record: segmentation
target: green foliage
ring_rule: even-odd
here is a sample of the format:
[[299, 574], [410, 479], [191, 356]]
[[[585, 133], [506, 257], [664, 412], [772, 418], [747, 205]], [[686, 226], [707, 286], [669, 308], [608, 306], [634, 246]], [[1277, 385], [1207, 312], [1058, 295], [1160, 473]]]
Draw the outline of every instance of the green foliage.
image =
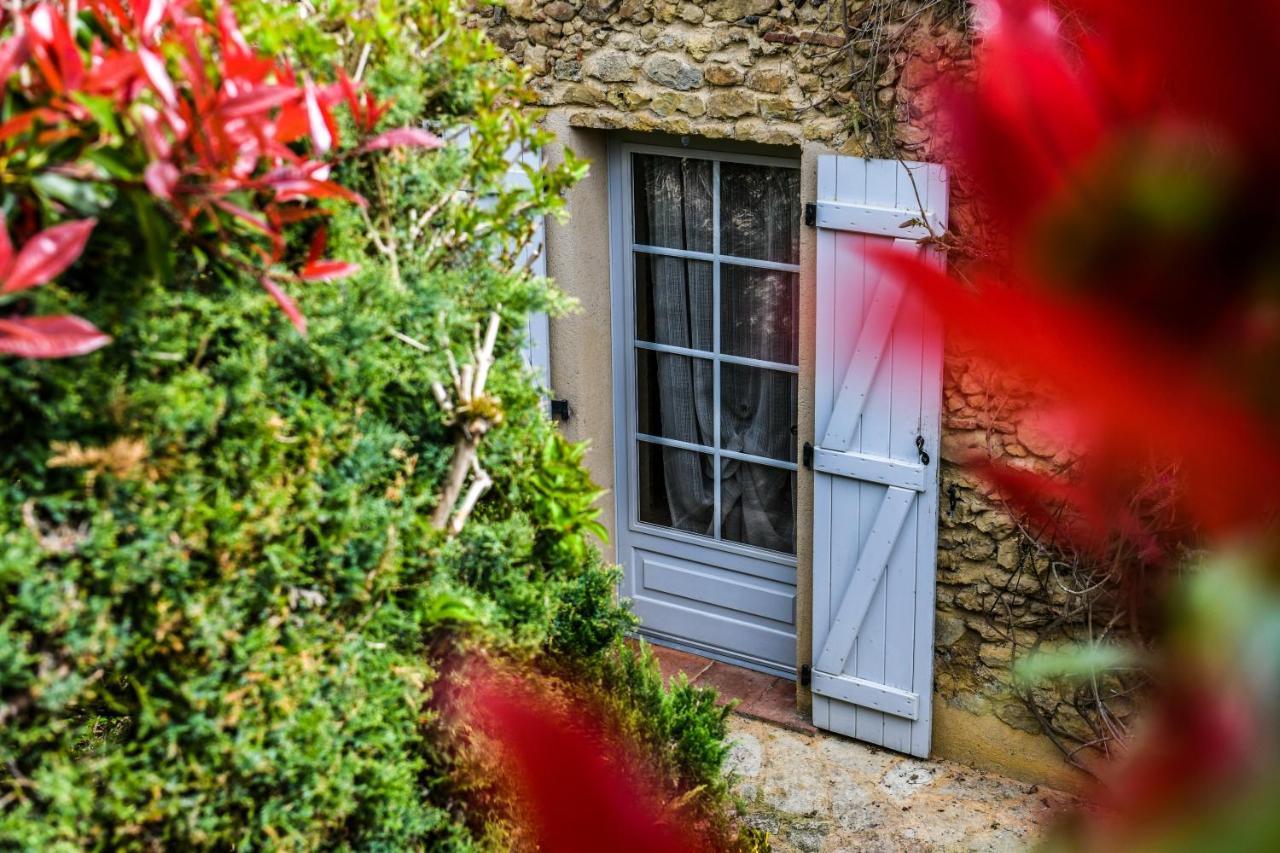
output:
[[586, 443], [570, 443], [558, 433], [551, 433], [543, 444], [539, 463], [528, 471], [528, 483], [533, 511], [555, 534], [549, 539], [545, 560], [557, 564], [563, 561], [579, 563], [588, 558], [592, 537], [600, 541], [607, 541], [607, 529], [597, 520], [602, 512], [596, 502], [607, 492], [595, 488], [584, 466]]
[[[468, 788], [428, 701], [441, 648], [459, 638], [509, 656], [546, 659], [606, 696], [678, 790], [699, 791], [697, 809], [713, 812], [723, 804], [724, 711], [686, 684], [664, 693], [653, 662], [621, 639], [631, 618], [611, 600], [616, 578], [588, 544], [600, 532], [592, 503], [599, 494], [580, 467], [582, 450], [559, 439], [520, 360], [519, 336], [526, 312], [568, 307], [549, 283], [512, 270], [510, 260], [538, 216], [558, 211], [560, 193], [582, 170], [575, 161], [537, 176], [532, 190], [504, 189], [505, 150], [544, 141], [520, 95], [521, 78], [447, 0], [323, 0], [308, 5], [246, 0], [236, 3], [250, 39], [306, 68], [360, 65], [378, 97], [396, 98], [389, 126], [426, 122], [447, 137], [469, 124], [471, 143], [345, 164], [341, 180], [370, 199], [369, 210], [337, 207], [330, 223], [330, 253], [361, 264], [361, 272], [343, 281], [311, 284], [296, 296], [311, 325], [308, 337], [296, 336], [262, 290], [208, 271], [197, 249], [176, 242], [159, 263], [125, 210], [107, 209], [80, 263], [34, 296], [39, 308], [82, 314], [116, 339], [110, 346], [77, 360], [0, 362], [0, 847], [7, 849], [472, 849], [491, 843], [490, 816], [459, 793]], [[428, 388], [448, 376], [446, 348], [460, 355], [488, 311], [500, 311], [503, 331], [490, 384], [506, 415], [480, 448], [496, 484], [458, 537], [446, 540], [428, 523], [453, 442]]]

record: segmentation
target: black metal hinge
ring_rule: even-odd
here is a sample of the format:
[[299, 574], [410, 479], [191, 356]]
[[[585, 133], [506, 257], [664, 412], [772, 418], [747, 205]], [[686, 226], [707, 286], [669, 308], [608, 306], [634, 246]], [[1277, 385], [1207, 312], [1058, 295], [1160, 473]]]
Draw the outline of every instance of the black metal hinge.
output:
[[571, 409], [568, 400], [564, 399], [552, 399], [550, 402], [550, 415], [552, 420], [556, 421], [565, 422], [569, 420], [571, 416]]
[[814, 446], [809, 442], [805, 442], [802, 448], [802, 463], [805, 468], [812, 469], [814, 460]]
[[804, 206], [804, 225], [812, 227], [816, 225], [816, 203], [806, 203]]
[[800, 684], [803, 686], [809, 686], [811, 683], [811, 668], [809, 664], [802, 664], [800, 668]]

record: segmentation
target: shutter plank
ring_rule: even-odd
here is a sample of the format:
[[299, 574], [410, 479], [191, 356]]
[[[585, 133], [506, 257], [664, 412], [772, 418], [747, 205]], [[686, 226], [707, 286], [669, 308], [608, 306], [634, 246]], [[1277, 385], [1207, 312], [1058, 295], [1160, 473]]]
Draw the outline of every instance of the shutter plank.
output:
[[[833, 411], [821, 444], [825, 449], [848, 450], [852, 446], [854, 426], [863, 411], [874, 380], [879, 369], [902, 302], [903, 288], [900, 283], [881, 273], [874, 297], [866, 313], [866, 319], [858, 336], [858, 341], [840, 389], [837, 394]], [[905, 240], [894, 240], [894, 248], [901, 251], [913, 252], [917, 249], [913, 242]]]
[[[857, 677], [833, 675], [820, 671], [814, 671], [812, 678], [812, 688], [828, 697], [903, 719], [903, 721], [913, 721], [919, 718], [919, 694], [898, 689]], [[884, 720], [886, 727], [891, 721]]]
[[844, 672], [853, 644], [853, 639], [862, 625], [901, 529], [915, 496], [915, 492], [888, 486], [867, 538], [863, 545], [851, 579], [829, 628], [827, 640], [817, 661], [815, 669], [831, 673]]

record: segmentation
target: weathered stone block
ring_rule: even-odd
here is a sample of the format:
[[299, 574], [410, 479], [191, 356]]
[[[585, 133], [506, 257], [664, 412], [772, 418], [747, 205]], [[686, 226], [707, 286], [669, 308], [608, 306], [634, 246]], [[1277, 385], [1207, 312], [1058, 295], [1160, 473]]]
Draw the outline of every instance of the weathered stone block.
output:
[[536, 20], [539, 14], [537, 0], [508, 0], [505, 4], [505, 9], [510, 16], [518, 20]]
[[689, 35], [685, 43], [685, 48], [689, 55], [699, 62], [704, 61], [711, 52], [716, 49], [717, 43], [714, 35], [710, 30], [702, 29]]
[[629, 57], [619, 51], [602, 51], [587, 58], [584, 64], [584, 69], [587, 76], [610, 83], [635, 81], [637, 72]]
[[704, 81], [703, 72], [691, 63], [672, 55], [657, 54], [648, 59], [644, 64], [643, 69], [646, 76], [655, 83], [673, 89], [685, 91], [701, 87]]
[[553, 75], [557, 80], [578, 81], [582, 80], [582, 63], [576, 59], [568, 58], [561, 58], [556, 61], [554, 66]]
[[740, 84], [743, 80], [743, 72], [735, 66], [723, 64], [716, 64], [707, 67], [704, 72], [705, 80], [712, 85], [719, 86], [730, 86]]
[[777, 0], [714, 0], [706, 6], [706, 13], [717, 19], [733, 22], [748, 16], [765, 14], [772, 10]]
[[758, 100], [759, 113], [762, 118], [769, 120], [794, 120], [798, 113], [797, 106], [788, 99], [781, 97], [768, 97]]
[[712, 117], [725, 118], [735, 118], [755, 112], [755, 98], [749, 94], [736, 89], [712, 94], [707, 101], [708, 112]]
[[548, 69], [547, 58], [547, 47], [539, 45], [531, 45], [526, 48], [524, 60], [526, 65], [533, 74], [537, 75], [541, 75], [546, 73]]
[[734, 138], [773, 145], [795, 145], [802, 139], [802, 129], [799, 124], [792, 122], [784, 122], [775, 120], [767, 122], [757, 117], [740, 119], [734, 126]]
[[692, 117], [699, 117], [706, 113], [706, 104], [699, 95], [687, 93], [664, 92], [653, 97], [648, 108], [660, 116], [666, 117], [677, 112], [682, 112]]
[[529, 39], [536, 44], [547, 46], [551, 45], [557, 40], [556, 35], [552, 33], [549, 27], [546, 23], [536, 23], [529, 26], [526, 31]]
[[588, 0], [582, 5], [581, 14], [586, 20], [598, 22], [606, 20], [613, 12], [619, 8], [619, 0]]
[[646, 7], [646, 0], [621, 0], [618, 9], [618, 16], [624, 19], [636, 21], [648, 19], [649, 13]]
[[757, 91], [773, 94], [780, 94], [787, 83], [787, 74], [778, 68], [756, 68], [746, 75], [746, 86]]
[[543, 7], [543, 12], [547, 17], [560, 22], [566, 22], [572, 20], [576, 13], [574, 7], [563, 0], [557, 0]]
[[565, 103], [569, 104], [589, 106], [600, 103], [604, 97], [603, 90], [590, 84], [576, 83], [568, 86], [563, 90], [562, 98]]
[[942, 612], [938, 612], [936, 616], [935, 645], [945, 648], [955, 645], [965, 634], [967, 629], [964, 621], [954, 615]]
[[650, 101], [646, 96], [632, 87], [618, 87], [610, 90], [606, 96], [606, 100], [617, 109], [630, 112], [642, 107]]

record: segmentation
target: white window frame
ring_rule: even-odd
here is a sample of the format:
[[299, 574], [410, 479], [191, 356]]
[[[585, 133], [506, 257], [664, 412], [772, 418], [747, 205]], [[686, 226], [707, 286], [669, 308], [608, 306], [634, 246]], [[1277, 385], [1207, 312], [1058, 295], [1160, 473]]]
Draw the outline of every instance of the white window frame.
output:
[[[614, 381], [614, 436], [617, 485], [615, 497], [618, 522], [633, 532], [740, 555], [777, 567], [763, 576], [795, 584], [796, 554], [786, 554], [720, 538], [722, 459], [732, 459], [798, 472], [798, 463], [720, 449], [720, 364], [733, 364], [799, 374], [799, 366], [720, 353], [720, 264], [790, 272], [800, 276], [801, 265], [744, 258], [720, 254], [719, 163], [729, 162], [800, 170], [800, 159], [760, 155], [704, 147], [659, 145], [614, 139], [609, 146], [608, 165], [611, 244], [612, 318]], [[713, 252], [704, 252], [634, 244], [632, 154], [649, 154], [713, 161]], [[713, 264], [713, 352], [635, 340], [635, 252], [705, 261]], [[713, 393], [713, 447], [639, 433], [638, 424], [635, 351], [639, 349], [698, 358], [715, 363]], [[639, 460], [638, 440], [712, 455], [716, 475], [713, 538], [641, 521], [638, 514]], [[799, 440], [793, 436], [799, 461]]]

